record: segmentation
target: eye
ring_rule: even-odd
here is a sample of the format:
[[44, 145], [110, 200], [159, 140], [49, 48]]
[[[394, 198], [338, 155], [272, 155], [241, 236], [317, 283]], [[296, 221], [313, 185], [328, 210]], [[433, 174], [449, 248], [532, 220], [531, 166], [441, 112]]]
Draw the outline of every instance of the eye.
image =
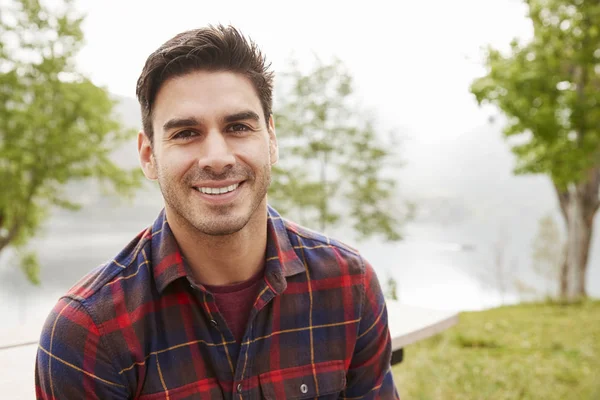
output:
[[238, 134], [240, 134], [254, 130], [248, 126], [244, 124], [238, 123], [230, 125], [226, 128], [227, 132], [232, 132]]
[[174, 135], [173, 135], [172, 139], [177, 139], [188, 140], [198, 135], [197, 134], [197, 133], [193, 131], [188, 129], [189, 130], [184, 130], [180, 131]]

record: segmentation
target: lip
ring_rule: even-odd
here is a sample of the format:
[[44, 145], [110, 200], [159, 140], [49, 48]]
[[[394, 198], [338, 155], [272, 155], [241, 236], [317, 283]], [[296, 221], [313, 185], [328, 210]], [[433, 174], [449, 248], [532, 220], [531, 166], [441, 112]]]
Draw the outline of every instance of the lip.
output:
[[207, 185], [209, 183], [194, 187], [223, 187], [238, 183], [240, 184], [236, 189], [230, 192], [223, 194], [215, 195], [202, 193], [194, 188], [193, 190], [200, 199], [206, 203], [213, 205], [224, 205], [232, 202], [240, 195], [240, 189], [244, 186], [245, 181], [232, 181], [226, 184], [227, 181], [219, 181], [219, 184]]
[[245, 181], [241, 180], [223, 180], [221, 181], [212, 181], [204, 182], [192, 185], [192, 186], [196, 188], [196, 187], [219, 188], [230, 186], [234, 184], [240, 184]]

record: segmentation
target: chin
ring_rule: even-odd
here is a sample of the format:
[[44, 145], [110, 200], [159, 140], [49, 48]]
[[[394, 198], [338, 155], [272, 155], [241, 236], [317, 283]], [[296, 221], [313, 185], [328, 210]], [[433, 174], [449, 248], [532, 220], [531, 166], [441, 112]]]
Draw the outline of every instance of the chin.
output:
[[222, 218], [216, 217], [209, 220], [204, 219], [197, 222], [194, 226], [198, 231], [206, 235], [213, 236], [225, 236], [234, 234], [242, 230], [249, 222], [249, 218], [221, 217]]
[[240, 231], [242, 229], [217, 229], [219, 230], [204, 231], [203, 233], [206, 235], [216, 237], [224, 237], [232, 235]]

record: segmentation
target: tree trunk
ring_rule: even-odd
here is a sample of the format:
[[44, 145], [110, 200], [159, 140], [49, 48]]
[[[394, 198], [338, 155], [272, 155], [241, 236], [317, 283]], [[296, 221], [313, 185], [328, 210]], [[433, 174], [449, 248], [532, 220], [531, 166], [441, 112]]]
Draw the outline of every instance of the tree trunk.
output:
[[560, 296], [569, 301], [574, 301], [586, 296], [586, 277], [590, 246], [593, 230], [594, 217], [600, 203], [598, 193], [600, 182], [600, 168], [595, 168], [589, 171], [586, 181], [581, 183], [569, 185], [568, 189], [564, 190], [557, 189], [559, 201], [567, 230], [567, 238], [565, 254], [560, 276]]
[[568, 269], [567, 252], [568, 246], [565, 245], [563, 248], [563, 258], [561, 262], [559, 281], [559, 295], [562, 299], [566, 297], [568, 282]]
[[572, 186], [569, 190], [569, 200], [567, 204], [567, 242], [566, 261], [567, 265], [566, 276], [566, 291], [564, 295], [568, 301], [573, 301], [585, 296], [585, 279], [592, 228], [591, 224], [588, 224], [584, 215], [585, 212], [582, 198], [576, 187]]

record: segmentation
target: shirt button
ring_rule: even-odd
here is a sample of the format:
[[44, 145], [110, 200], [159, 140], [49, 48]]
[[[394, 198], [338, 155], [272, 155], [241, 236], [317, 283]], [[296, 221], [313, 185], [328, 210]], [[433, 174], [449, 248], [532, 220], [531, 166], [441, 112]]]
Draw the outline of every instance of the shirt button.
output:
[[210, 322], [214, 327], [217, 327], [218, 325], [217, 321], [213, 319], [211, 319]]
[[242, 390], [243, 388], [241, 383], [240, 382], [237, 386], [237, 391], [238, 393], [242, 393]]
[[306, 384], [303, 384], [300, 386], [300, 390], [302, 394], [306, 394], [308, 392], [308, 388]]

